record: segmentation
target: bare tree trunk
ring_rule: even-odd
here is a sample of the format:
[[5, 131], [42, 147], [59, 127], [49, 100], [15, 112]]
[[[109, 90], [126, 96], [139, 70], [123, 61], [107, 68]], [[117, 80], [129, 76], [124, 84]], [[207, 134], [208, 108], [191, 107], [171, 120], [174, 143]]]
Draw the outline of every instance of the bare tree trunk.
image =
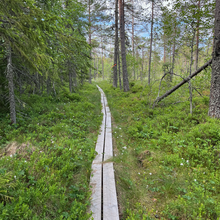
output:
[[215, 18], [214, 37], [214, 50], [213, 54], [212, 71], [211, 85], [210, 94], [209, 113], [209, 116], [216, 118], [220, 118], [220, 21], [219, 23], [220, 17], [220, 0], [216, 0]]
[[95, 67], [96, 63], [95, 62], [96, 62], [95, 55], [94, 53], [94, 79], [96, 80], [96, 72], [95, 68], [97, 67]]
[[10, 118], [12, 123], [15, 124], [16, 124], [16, 112], [15, 101], [14, 88], [14, 84], [13, 79], [14, 75], [12, 67], [12, 54], [10, 45], [8, 45], [7, 52], [7, 77], [8, 81], [9, 95], [10, 112]]
[[103, 51], [103, 38], [101, 36], [102, 46], [102, 76], [104, 81], [104, 61], [103, 58], [104, 60]]
[[166, 62], [166, 37], [164, 32], [164, 57], [163, 60], [165, 64]]
[[[135, 72], [135, 57], [134, 42], [134, 21], [133, 8], [132, 10], [132, 51], [134, 60], [133, 67], [133, 73], [134, 81], [136, 79]], [[132, 1], [132, 5], [134, 8], [134, 4], [133, 0]]]
[[151, 79], [150, 81], [151, 73], [150, 75], [151, 71], [151, 63], [152, 49], [153, 37], [153, 33], [154, 17], [154, 1], [152, 0], [152, 16], [151, 20], [152, 18], [151, 23], [151, 34], [150, 43], [150, 47], [149, 62], [148, 77], [148, 85], [150, 85]]
[[114, 56], [114, 65], [113, 69], [114, 73], [113, 78], [113, 87], [117, 88], [117, 73], [118, 65], [117, 67], [118, 63], [117, 61], [118, 59], [118, 50], [119, 44], [118, 39], [119, 41], [118, 36], [118, 0], [115, 0], [115, 41]]
[[[197, 29], [196, 44], [196, 53], [195, 66], [196, 71], [198, 68], [199, 52], [199, 31], [200, 21], [198, 17], [197, 24]], [[198, 0], [198, 9], [200, 12], [200, 0]]]
[[172, 83], [174, 71], [175, 61], [175, 51], [176, 47], [175, 49], [176, 45], [176, 38], [175, 40], [176, 36], [176, 23], [175, 26], [174, 31], [173, 46], [172, 61], [171, 73], [170, 80]]
[[138, 63], [139, 59], [138, 47], [136, 47], [136, 56], [137, 66], [136, 70], [137, 74], [137, 79], [140, 77], [138, 73], [139, 73], [139, 61]]
[[123, 78], [123, 87], [125, 92], [129, 91], [129, 85], [127, 69], [126, 56], [125, 39], [125, 32], [124, 15], [124, 0], [119, 0], [119, 5], [120, 21], [120, 29], [121, 45], [121, 50], [122, 62]]
[[[195, 34], [195, 30], [193, 30], [193, 36], [191, 46], [191, 60], [190, 65], [189, 76], [191, 77], [192, 70], [193, 60], [193, 50], [194, 44]], [[190, 114], [194, 113], [193, 112], [193, 108], [192, 97], [192, 83], [190, 79], [189, 81], [189, 87], [190, 99], [189, 97], [190, 101]]]
[[141, 76], [141, 80], [143, 80], [143, 76], [144, 62], [144, 56], [143, 45], [142, 48], [142, 67]]
[[[91, 0], [89, 0], [89, 42], [90, 48], [91, 46]], [[89, 74], [89, 82], [91, 85], [92, 79], [91, 69], [90, 67]], [[91, 48], [90, 49], [90, 58], [92, 54], [91, 52]]]
[[173, 46], [172, 59], [171, 73], [170, 78], [171, 83], [173, 79], [174, 70], [175, 62], [175, 42], [174, 40]]
[[119, 76], [119, 80], [120, 90], [122, 90], [121, 77], [121, 69], [120, 60], [119, 47], [118, 48], [118, 54], [117, 52], [118, 58], [118, 64]]

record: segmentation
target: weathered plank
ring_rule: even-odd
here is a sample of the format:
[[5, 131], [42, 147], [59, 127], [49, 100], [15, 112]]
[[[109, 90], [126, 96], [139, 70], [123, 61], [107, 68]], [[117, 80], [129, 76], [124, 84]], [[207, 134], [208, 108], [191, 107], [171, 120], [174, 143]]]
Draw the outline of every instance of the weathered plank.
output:
[[102, 216], [102, 205], [101, 207], [102, 201], [102, 163], [94, 163], [93, 161], [92, 168], [92, 172], [90, 180], [90, 184], [92, 187], [92, 195], [90, 211], [92, 211], [92, 216], [94, 220], [101, 220]]
[[[98, 154], [94, 160], [92, 166], [92, 173], [90, 183], [92, 187], [92, 197], [91, 206], [90, 210], [93, 212], [92, 217], [96, 220], [119, 220], [118, 206], [117, 199], [115, 180], [113, 165], [112, 162], [101, 163], [113, 157], [112, 135], [111, 122], [111, 115], [110, 110], [107, 103], [107, 100], [104, 93], [101, 88], [97, 86], [101, 94], [101, 98], [103, 118], [102, 124], [100, 129], [100, 133], [96, 145], [96, 150]], [[103, 210], [101, 209], [103, 204]], [[104, 152], [104, 157], [102, 156]], [[101, 193], [103, 189], [103, 194]], [[101, 215], [103, 211], [103, 216]]]
[[119, 220], [119, 216], [117, 199], [116, 190], [114, 173], [113, 164], [112, 162], [108, 163], [104, 163], [103, 166], [103, 220]]
[[106, 119], [104, 98], [104, 94], [102, 92], [101, 95], [101, 100], [103, 117], [102, 126], [101, 124], [100, 131], [97, 141], [95, 151], [96, 149], [97, 154], [94, 160], [92, 165], [92, 169], [90, 181], [90, 184], [92, 188], [91, 203], [90, 211], [92, 211], [92, 218], [95, 220], [101, 220], [102, 218], [102, 169], [103, 169], [102, 165], [104, 148], [105, 134], [105, 127]]

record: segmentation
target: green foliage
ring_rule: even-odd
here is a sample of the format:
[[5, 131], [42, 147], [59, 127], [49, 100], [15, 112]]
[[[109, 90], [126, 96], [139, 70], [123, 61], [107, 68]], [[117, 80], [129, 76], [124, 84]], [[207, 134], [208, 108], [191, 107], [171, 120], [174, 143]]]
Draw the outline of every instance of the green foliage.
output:
[[[5, 138], [1, 141], [0, 176], [0, 219], [60, 219], [89, 219], [91, 213], [87, 213], [87, 209], [90, 202], [90, 189], [89, 184], [91, 164], [95, 156], [95, 144], [97, 137], [97, 132], [102, 120], [100, 98], [100, 94], [95, 86], [86, 84], [77, 94], [71, 94], [66, 90], [59, 95], [59, 100], [55, 97], [41, 97], [33, 94], [29, 97], [24, 95], [25, 105], [23, 112], [26, 116], [25, 121], [23, 117], [18, 117], [18, 122], [16, 126], [8, 125], [9, 115], [1, 119], [1, 134]], [[6, 144], [12, 142], [15, 150], [13, 154], [10, 147], [5, 148]]]

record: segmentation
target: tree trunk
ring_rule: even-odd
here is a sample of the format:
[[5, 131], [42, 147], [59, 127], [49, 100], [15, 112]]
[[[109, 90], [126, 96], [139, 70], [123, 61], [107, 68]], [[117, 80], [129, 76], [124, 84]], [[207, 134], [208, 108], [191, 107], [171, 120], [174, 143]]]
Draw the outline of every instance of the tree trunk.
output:
[[[134, 13], [132, 8], [132, 50], [134, 62], [133, 65], [133, 73], [134, 81], [136, 79], [135, 72], [135, 57], [134, 42], [134, 17], [133, 13]], [[132, 1], [132, 5], [134, 8], [134, 4], [133, 0]]]
[[14, 75], [12, 67], [12, 56], [11, 49], [10, 45], [8, 45], [7, 52], [7, 77], [8, 81], [9, 95], [10, 112], [10, 118], [12, 123], [15, 124], [16, 124], [16, 114], [15, 101], [14, 88], [14, 84], [13, 79]]
[[113, 78], [113, 87], [117, 88], [117, 73], [118, 65], [117, 67], [118, 63], [117, 64], [118, 56], [118, 48], [119, 44], [118, 39], [118, 0], [115, 0], [115, 41], [114, 56], [114, 60], [113, 75], [114, 73]]
[[96, 66], [95, 68], [96, 63], [95, 62], [96, 62], [95, 55], [94, 53], [94, 79], [95, 81], [96, 79], [96, 68], [95, 70]]
[[143, 80], [143, 76], [144, 64], [144, 56], [143, 45], [142, 48], [142, 67], [141, 76], [141, 80]]
[[173, 49], [172, 58], [172, 62], [171, 73], [170, 80], [172, 83], [174, 71], [175, 61], [175, 51], [176, 47], [175, 49], [176, 45], [176, 39], [175, 41], [176, 35], [176, 24], [174, 30], [174, 35], [173, 42], [174, 40], [173, 45]]
[[119, 0], [119, 4], [120, 22], [120, 28], [121, 46], [121, 50], [122, 62], [123, 80], [123, 87], [125, 92], [129, 91], [129, 85], [127, 69], [126, 56], [125, 39], [125, 32], [124, 15], [124, 0]]
[[[91, 46], [91, 5], [90, 7], [91, 3], [91, 0], [89, 0], [89, 42], [90, 48]], [[92, 80], [91, 67], [89, 70], [89, 82], [91, 85]], [[90, 58], [92, 54], [91, 52], [91, 48], [90, 49]]]
[[119, 47], [118, 48], [118, 54], [117, 52], [118, 58], [118, 64], [119, 76], [119, 80], [120, 90], [122, 90], [121, 77], [121, 69], [120, 60]]
[[[196, 71], [198, 68], [199, 52], [199, 30], [200, 20], [198, 17], [197, 24], [197, 29], [196, 44], [196, 53], [195, 66]], [[198, 10], [200, 13], [200, 0], [198, 0]]]
[[[193, 30], [193, 36], [191, 46], [191, 60], [190, 65], [189, 76], [191, 77], [192, 70], [193, 60], [193, 52], [194, 42], [195, 34], [195, 30]], [[189, 83], [189, 87], [190, 99], [190, 113], [191, 115], [193, 110], [192, 95], [192, 85], [191, 78], [188, 83]]]
[[150, 81], [151, 73], [150, 75], [151, 69], [151, 62], [152, 50], [153, 36], [153, 32], [154, 18], [154, 1], [152, 0], [152, 13], [151, 28], [151, 33], [150, 44], [150, 48], [149, 61], [148, 76], [148, 85], [150, 85]]
[[212, 71], [211, 85], [210, 94], [209, 113], [209, 116], [216, 118], [220, 118], [220, 21], [220, 0], [216, 0], [215, 19], [214, 38], [214, 50], [213, 54]]
[[166, 63], [166, 37], [164, 32], [164, 55], [163, 62]]
[[104, 60], [103, 49], [103, 38], [101, 36], [102, 46], [102, 76], [104, 81], [104, 61], [103, 58]]

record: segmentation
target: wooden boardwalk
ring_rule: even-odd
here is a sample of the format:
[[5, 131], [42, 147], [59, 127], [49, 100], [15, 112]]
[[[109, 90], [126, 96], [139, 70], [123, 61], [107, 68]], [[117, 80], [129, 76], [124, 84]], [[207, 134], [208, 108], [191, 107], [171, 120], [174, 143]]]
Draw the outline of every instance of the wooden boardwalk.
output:
[[101, 94], [102, 111], [103, 115], [103, 119], [99, 136], [96, 145], [96, 152], [98, 153], [92, 164], [92, 172], [90, 182], [91, 187], [92, 185], [92, 197], [90, 210], [92, 211], [92, 218], [95, 220], [119, 220], [119, 216], [117, 198], [115, 180], [114, 171], [112, 162], [105, 162], [109, 159], [113, 157], [112, 133], [111, 124], [111, 115], [109, 107], [107, 105], [107, 100], [105, 95], [101, 88], [97, 86]]

